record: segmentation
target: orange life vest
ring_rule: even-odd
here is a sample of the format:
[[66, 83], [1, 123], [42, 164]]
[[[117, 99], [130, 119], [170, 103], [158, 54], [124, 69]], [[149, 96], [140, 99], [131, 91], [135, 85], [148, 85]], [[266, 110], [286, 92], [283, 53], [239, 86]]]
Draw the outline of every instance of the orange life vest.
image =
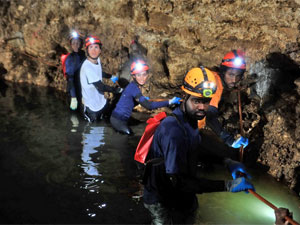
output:
[[[216, 72], [212, 72], [214, 73], [217, 84], [217, 89], [215, 94], [211, 100], [209, 105], [213, 106], [217, 108], [218, 108], [219, 101], [220, 102], [223, 91], [223, 86], [221, 78]], [[206, 125], [206, 116], [204, 119], [200, 120], [198, 120], [198, 128], [201, 129], [205, 127]]]

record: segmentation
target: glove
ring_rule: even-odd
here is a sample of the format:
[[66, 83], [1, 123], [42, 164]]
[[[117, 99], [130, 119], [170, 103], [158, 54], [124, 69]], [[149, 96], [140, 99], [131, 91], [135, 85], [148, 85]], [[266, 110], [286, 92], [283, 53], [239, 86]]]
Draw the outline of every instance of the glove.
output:
[[249, 142], [247, 138], [241, 136], [241, 137], [234, 141], [232, 145], [231, 146], [231, 147], [236, 148], [240, 148], [242, 144], [244, 147], [244, 148], [247, 147], [248, 143]]
[[145, 96], [143, 97], [147, 100], [150, 100], [150, 98]]
[[251, 190], [255, 191], [255, 189], [253, 185], [245, 178], [243, 177], [241, 177], [234, 180], [226, 181], [225, 182], [225, 186], [227, 191], [232, 192], [237, 192], [246, 191], [244, 192], [248, 193], [248, 189], [253, 189]]
[[110, 78], [111, 80], [114, 84], [118, 81], [118, 77], [117, 76], [113, 76]]
[[245, 167], [242, 163], [232, 160], [228, 158], [229, 159], [225, 159], [225, 161], [224, 161], [230, 172], [234, 180], [235, 179], [237, 178], [241, 175], [238, 173], [242, 173], [246, 178], [251, 179], [251, 178], [250, 174], [248, 174]]
[[124, 88], [117, 87], [115, 91], [116, 94], [118, 94], [122, 93], [123, 89]]
[[173, 98], [169, 100], [169, 105], [174, 104], [180, 104], [180, 102], [181, 98], [177, 97], [173, 97]]
[[76, 110], [78, 105], [78, 102], [76, 98], [74, 97], [72, 97], [71, 100], [70, 107], [72, 110]]

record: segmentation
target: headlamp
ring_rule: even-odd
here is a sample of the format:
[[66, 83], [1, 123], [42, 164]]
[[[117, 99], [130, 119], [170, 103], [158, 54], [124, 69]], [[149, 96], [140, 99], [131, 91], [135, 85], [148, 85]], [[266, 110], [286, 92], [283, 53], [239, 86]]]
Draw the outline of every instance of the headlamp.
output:
[[137, 71], [141, 71], [143, 69], [143, 65], [141, 63], [137, 63], [135, 67], [135, 68]]
[[233, 63], [236, 67], [240, 67], [241, 66], [243, 62], [241, 58], [240, 57], [236, 57], [233, 62]]
[[89, 40], [92, 45], [95, 41], [95, 39], [94, 38], [90, 38]]
[[215, 85], [213, 82], [205, 81], [204, 83], [203, 81], [203, 86], [202, 93], [204, 97], [212, 97], [210, 96], [214, 93]]
[[211, 96], [213, 93], [212, 89], [203, 89], [203, 96], [206, 97], [211, 97]]
[[72, 32], [72, 37], [74, 38], [78, 38], [78, 33], [75, 31]]

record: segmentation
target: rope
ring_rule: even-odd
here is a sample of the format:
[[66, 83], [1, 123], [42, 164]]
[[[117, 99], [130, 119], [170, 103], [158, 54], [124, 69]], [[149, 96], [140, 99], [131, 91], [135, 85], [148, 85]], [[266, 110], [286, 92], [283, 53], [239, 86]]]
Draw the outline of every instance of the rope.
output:
[[[278, 210], [278, 208], [270, 202], [258, 194], [254, 191], [250, 189], [248, 191], [257, 198], [273, 209], [274, 211], [277, 210]], [[293, 225], [300, 225], [299, 223], [287, 216], [285, 216], [285, 218], [287, 221]]]
[[[238, 89], [237, 93], [238, 99], [239, 113], [240, 131], [241, 135], [244, 136], [243, 123], [242, 119], [242, 115], [241, 98], [240, 89]], [[250, 189], [248, 191], [254, 196], [259, 199], [259, 200], [263, 202], [274, 210], [278, 210], [278, 208], [270, 202], [254, 191]], [[290, 223], [293, 225], [300, 225], [300, 224], [295, 221], [289, 217], [287, 216], [285, 216], [285, 219]], [[239, 157], [241, 163], [243, 160], [243, 145], [242, 145], [239, 150]]]
[[[243, 127], [242, 114], [241, 99], [241, 97], [240, 90], [237, 91], [238, 101], [239, 117], [240, 126], [240, 130], [241, 136], [244, 136], [244, 131]], [[242, 144], [239, 150], [239, 158], [240, 162], [243, 162], [243, 146]]]

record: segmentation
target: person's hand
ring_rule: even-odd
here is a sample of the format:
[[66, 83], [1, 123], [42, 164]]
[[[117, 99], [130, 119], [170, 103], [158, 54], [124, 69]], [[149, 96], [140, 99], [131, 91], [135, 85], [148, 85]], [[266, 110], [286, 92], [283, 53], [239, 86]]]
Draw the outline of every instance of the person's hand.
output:
[[110, 78], [111, 80], [114, 84], [118, 81], [118, 77], [117, 76], [113, 76]]
[[242, 163], [232, 160], [228, 158], [224, 160], [225, 164], [228, 168], [233, 178], [234, 179], [238, 178], [241, 174], [246, 177], [246, 178], [251, 179], [251, 178], [250, 174], [248, 174], [245, 167]]
[[115, 91], [116, 94], [118, 94], [122, 93], [123, 89], [124, 88], [117, 87]]
[[180, 104], [180, 102], [181, 98], [177, 97], [173, 97], [173, 98], [169, 100], [169, 105], [174, 104]]
[[76, 110], [78, 105], [78, 102], [76, 98], [74, 97], [72, 97], [71, 100], [70, 104], [70, 108], [73, 110]]
[[284, 208], [279, 208], [275, 210], [275, 216], [276, 218], [275, 225], [287, 225], [291, 224], [284, 218], [287, 216], [291, 218], [292, 220], [293, 216], [293, 213], [288, 210], [290, 209]]
[[239, 148], [243, 145], [244, 148], [247, 147], [249, 140], [246, 138], [241, 136], [241, 137], [234, 141], [232, 145], [230, 146], [234, 148]]
[[148, 97], [144, 96], [145, 99], [149, 101], [151, 99]]
[[244, 192], [248, 193], [248, 189], [255, 191], [255, 189], [253, 185], [247, 179], [243, 177], [241, 177], [234, 180], [225, 181], [225, 186], [227, 191], [232, 192], [237, 192], [246, 191]]

